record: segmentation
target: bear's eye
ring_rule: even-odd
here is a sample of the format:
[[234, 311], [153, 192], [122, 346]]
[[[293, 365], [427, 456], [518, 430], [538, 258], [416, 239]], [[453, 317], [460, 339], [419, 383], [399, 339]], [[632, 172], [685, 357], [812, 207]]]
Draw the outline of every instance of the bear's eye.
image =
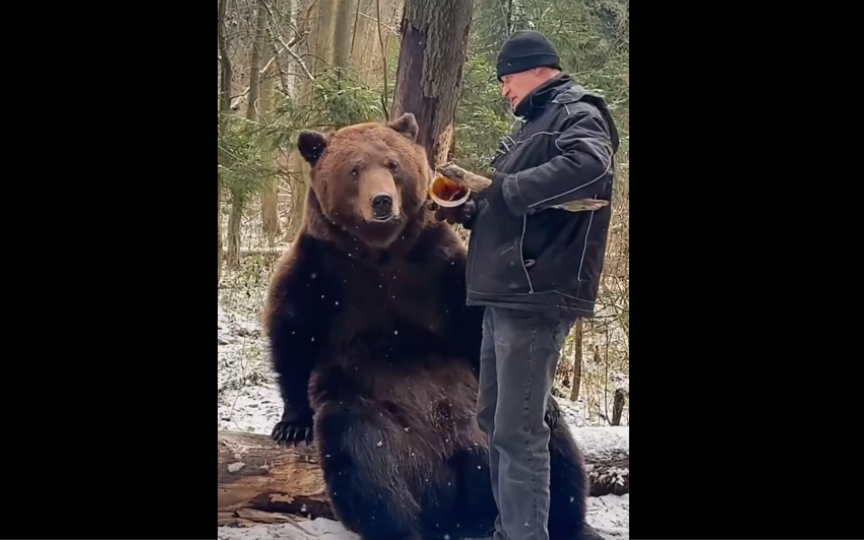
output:
[[398, 165], [396, 161], [392, 160], [388, 160], [387, 165], [390, 170], [395, 171], [398, 167]]
[[351, 171], [352, 176], [357, 176], [359, 172], [358, 167], [356, 166], [354, 166]]

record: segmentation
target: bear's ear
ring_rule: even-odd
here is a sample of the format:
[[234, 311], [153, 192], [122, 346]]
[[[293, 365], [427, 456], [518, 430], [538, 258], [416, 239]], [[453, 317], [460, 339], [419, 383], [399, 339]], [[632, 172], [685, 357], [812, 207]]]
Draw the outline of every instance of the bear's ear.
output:
[[307, 130], [302, 130], [298, 137], [298, 148], [302, 156], [310, 165], [314, 166], [324, 151], [327, 145], [327, 140], [325, 135], [319, 132]]
[[415, 116], [413, 113], [407, 112], [387, 124], [389, 128], [393, 129], [413, 142], [415, 141], [419, 130]]

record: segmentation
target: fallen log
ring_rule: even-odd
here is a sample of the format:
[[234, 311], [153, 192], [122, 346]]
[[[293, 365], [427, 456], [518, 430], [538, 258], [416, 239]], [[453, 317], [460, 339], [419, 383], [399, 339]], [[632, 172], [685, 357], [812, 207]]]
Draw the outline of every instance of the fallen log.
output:
[[222, 519], [225, 513], [235, 513], [240, 510], [248, 509], [271, 513], [296, 514], [308, 517], [334, 518], [324, 488], [323, 477], [314, 448], [303, 445], [294, 447], [280, 446], [267, 435], [235, 431], [218, 431], [218, 510]]
[[584, 453], [586, 469], [589, 475], [590, 483], [590, 496], [619, 495], [629, 493], [629, 426], [616, 426], [614, 427], [587, 427], [572, 429], [576, 439]]
[[239, 253], [239, 257], [262, 256], [279, 257], [288, 250], [287, 246], [282, 247], [269, 247], [255, 248], [241, 249]]
[[[323, 478], [315, 449], [307, 446], [280, 446], [267, 435], [235, 431], [218, 431], [218, 514], [219, 524], [284, 521], [278, 514], [300, 515], [312, 519], [319, 517], [334, 519], [325, 490]], [[583, 448], [591, 483], [590, 496], [627, 493], [629, 488], [629, 427], [610, 427], [606, 428], [581, 428], [573, 430], [579, 445]]]

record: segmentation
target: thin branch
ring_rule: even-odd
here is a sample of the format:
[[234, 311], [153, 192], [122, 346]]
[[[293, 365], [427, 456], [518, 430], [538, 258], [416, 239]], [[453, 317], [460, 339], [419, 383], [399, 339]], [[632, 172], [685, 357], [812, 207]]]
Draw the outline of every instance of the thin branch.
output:
[[386, 50], [381, 30], [382, 24], [380, 21], [381, 19], [380, 0], [376, 0], [377, 29], [382, 55], [382, 59], [384, 74], [384, 80], [382, 104], [384, 115], [386, 119], [389, 118], [389, 113], [387, 108], [388, 98], [388, 80], [387, 57]]
[[353, 58], [354, 47], [355, 43], [358, 22], [360, 11], [361, 0], [356, 0], [356, 10], [354, 24], [352, 32], [352, 39], [350, 47], [350, 58]]
[[[287, 44], [282, 37], [277, 34], [275, 37], [283, 48], [283, 51], [277, 51], [277, 54], [281, 54], [283, 52], [287, 52], [297, 61], [308, 77], [312, 80], [315, 80], [302, 60], [290, 47], [296, 43], [296, 38]], [[234, 111], [239, 104], [239, 100], [248, 94], [250, 88], [248, 86], [233, 100], [231, 107]], [[268, 62], [265, 67], [260, 70], [260, 74], [265, 72], [276, 59], [277, 55], [274, 55]]]
[[[295, 37], [295, 41], [300, 34], [301, 34], [298, 28], [289, 18], [286, 22], [282, 16], [280, 16], [279, 19], [282, 23], [287, 23], [290, 29], [294, 31]], [[268, 11], [272, 21], [274, 19], [274, 10], [281, 13], [279, 9], [271, 5], [271, 2], [265, 0], [264, 3], [265, 7]], [[293, 39], [292, 44], [295, 43]]]
[[238, 99], [241, 99], [247, 95], [249, 91], [249, 87], [247, 85], [241, 93], [235, 96], [232, 96], [231, 100], [232, 100], [231, 108], [234, 109], [236, 108]]
[[[239, 101], [249, 93], [251, 86], [246, 86], [240, 95], [234, 97], [231, 106], [232, 110], [236, 109], [239, 104]], [[260, 69], [258, 79], [260, 83], [264, 75], [276, 59], [275, 55]]]
[[288, 95], [289, 88], [285, 73], [278, 59], [280, 52], [274, 41], [274, 32], [272, 26], [273, 20], [271, 12], [271, 17], [268, 21], [268, 25], [266, 31], [270, 40], [270, 44], [273, 54], [273, 59], [276, 63], [278, 74], [279, 72], [280, 82], [284, 93]]
[[301, 58], [291, 49], [289, 45], [285, 43], [284, 39], [280, 36], [276, 36], [282, 46], [286, 48], [284, 49], [300, 65], [309, 80], [313, 81], [316, 80]]
[[399, 33], [396, 28], [389, 26], [381, 22], [376, 18], [370, 16], [360, 12], [360, 16], [361, 16], [375, 22], [381, 26], [387, 29], [395, 35], [399, 37]]
[[278, 59], [279, 50], [273, 42], [272, 39], [272, 33], [268, 27], [268, 33], [271, 38], [271, 49], [273, 54], [273, 58], [276, 64], [276, 70], [278, 74], [283, 93], [287, 95], [289, 94], [289, 87], [288, 82], [286, 76], [286, 72], [281, 64]]
[[260, 80], [262, 79], [264, 75], [276, 59], [276, 55], [273, 55], [268, 61], [260, 70], [260, 74], [259, 76]]
[[[289, 53], [290, 56], [297, 61], [310, 80], [314, 80], [314, 78], [305, 64], [299, 56], [291, 49], [301, 37], [306, 35], [305, 33], [301, 34], [298, 28], [295, 27], [296, 37], [291, 40], [293, 41], [286, 43], [282, 37], [283, 36], [274, 33], [276, 38], [283, 47], [285, 51]], [[307, 11], [312, 8], [312, 4]]]

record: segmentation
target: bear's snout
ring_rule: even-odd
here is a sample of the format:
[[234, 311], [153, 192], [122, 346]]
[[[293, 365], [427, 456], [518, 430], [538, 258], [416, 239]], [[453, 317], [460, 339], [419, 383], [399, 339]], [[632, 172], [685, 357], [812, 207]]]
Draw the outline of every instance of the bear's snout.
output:
[[372, 209], [374, 218], [377, 220], [386, 220], [391, 218], [393, 214], [393, 199], [391, 195], [383, 192], [379, 192], [374, 195], [371, 202]]
[[396, 182], [390, 171], [383, 168], [375, 168], [362, 175], [358, 182], [358, 204], [357, 210], [365, 221], [382, 223], [394, 221], [401, 215], [401, 194]]

